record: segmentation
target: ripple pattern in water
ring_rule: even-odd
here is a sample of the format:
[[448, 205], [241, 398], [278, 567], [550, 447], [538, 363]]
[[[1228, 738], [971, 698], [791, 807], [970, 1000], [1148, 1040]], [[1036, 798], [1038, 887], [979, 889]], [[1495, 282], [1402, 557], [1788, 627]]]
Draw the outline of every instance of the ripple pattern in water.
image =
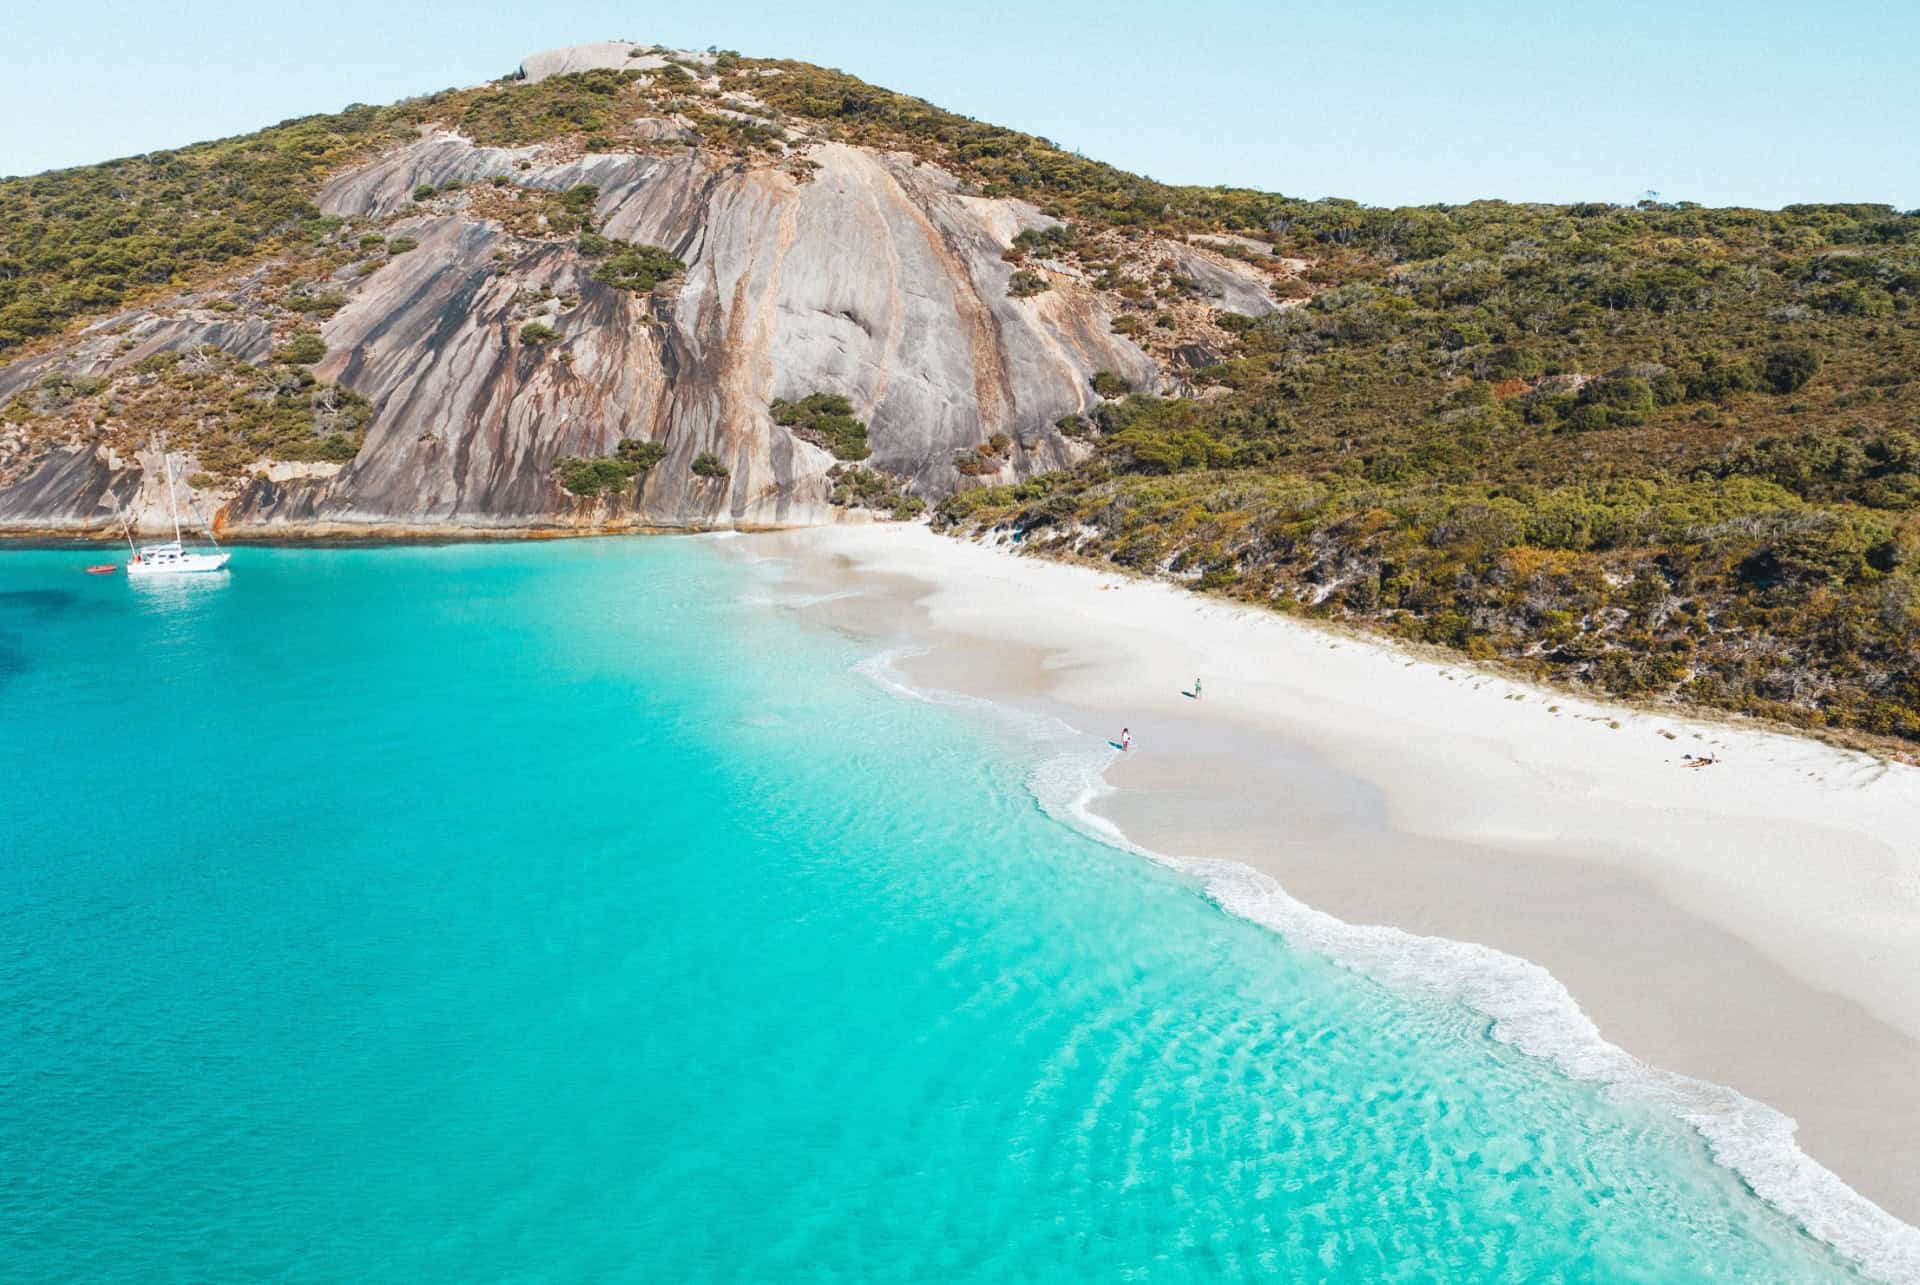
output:
[[1191, 880], [1091, 841], [1042, 814], [1025, 786], [1038, 752], [976, 712], [896, 699], [854, 672], [862, 650], [756, 598], [754, 572], [694, 540], [394, 549], [239, 550], [227, 583], [144, 587], [79, 575], [88, 552], [0, 553], [0, 1279], [15, 1280], [1816, 1280], [1847, 1274], [1833, 1256], [1747, 1193], [1680, 1124], [1566, 1079], [1488, 1038], [1485, 1021], [1457, 1007], [1399, 997], [1217, 910]]

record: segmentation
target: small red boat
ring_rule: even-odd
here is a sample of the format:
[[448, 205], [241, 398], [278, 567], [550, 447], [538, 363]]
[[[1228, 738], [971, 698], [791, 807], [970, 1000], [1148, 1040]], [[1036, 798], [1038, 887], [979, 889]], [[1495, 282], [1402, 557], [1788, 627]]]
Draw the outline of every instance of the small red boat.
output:
[[86, 573], [92, 575], [104, 575], [113, 574], [119, 570], [118, 564], [113, 563], [89, 565], [86, 569]]

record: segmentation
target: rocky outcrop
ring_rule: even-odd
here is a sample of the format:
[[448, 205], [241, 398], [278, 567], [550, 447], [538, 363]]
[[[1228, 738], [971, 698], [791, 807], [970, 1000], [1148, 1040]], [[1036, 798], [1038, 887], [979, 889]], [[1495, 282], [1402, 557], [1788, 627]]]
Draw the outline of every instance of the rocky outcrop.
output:
[[[827, 521], [829, 452], [773, 424], [768, 404], [824, 391], [845, 394], [869, 425], [870, 467], [898, 476], [915, 493], [936, 498], [960, 483], [954, 456], [1004, 434], [989, 482], [1065, 465], [1080, 448], [1059, 434], [1055, 421], [1093, 408], [1092, 375], [1111, 370], [1139, 389], [1159, 388], [1167, 376], [1135, 342], [1112, 331], [1108, 301], [1068, 274], [1034, 297], [1010, 298], [1007, 248], [1021, 231], [1051, 222], [1027, 204], [970, 195], [953, 176], [911, 157], [821, 141], [804, 146], [804, 164], [755, 163], [694, 148], [569, 156], [561, 149], [479, 147], [455, 133], [433, 132], [329, 182], [317, 200], [323, 213], [418, 243], [365, 277], [343, 267], [324, 286], [345, 300], [320, 327], [329, 352], [313, 373], [369, 398], [374, 414], [356, 458], [329, 476], [255, 477], [202, 495], [231, 530], [292, 533], [299, 528], [786, 525]], [[212, 343], [249, 361], [265, 361], [273, 344], [273, 310], [248, 307], [259, 273], [224, 290], [232, 315], [206, 311], [207, 295], [113, 319], [59, 350], [0, 371], [0, 399], [57, 372], [106, 374], [162, 349]], [[646, 295], [600, 283], [572, 237], [515, 235], [477, 211], [473, 188], [497, 180], [532, 189], [596, 188], [595, 224], [607, 237], [666, 247], [686, 263], [684, 275]], [[112, 484], [87, 468], [84, 434], [59, 445], [0, 492], [0, 522], [68, 524]], [[668, 453], [630, 496], [591, 502], [568, 495], [552, 478], [557, 459], [608, 455], [627, 437], [662, 443]], [[1258, 313], [1272, 308], [1258, 272], [1171, 241], [1164, 248], [1219, 308]], [[529, 80], [594, 66], [658, 67], [658, 55], [611, 43], [533, 56], [522, 67]], [[701, 477], [689, 467], [704, 452], [724, 462], [726, 478]], [[530, 321], [552, 329], [551, 343], [521, 340]], [[446, 193], [417, 201], [422, 186]]]
[[108, 530], [135, 493], [141, 480], [141, 470], [115, 467], [105, 453], [91, 447], [61, 447], [51, 450], [23, 481], [0, 491], [0, 527], [65, 532]]
[[[522, 79], [534, 83], [555, 76], [600, 69], [652, 71], [667, 65], [666, 52], [625, 41], [605, 41], [551, 50], [527, 57], [519, 68]], [[712, 60], [710, 55], [682, 51], [673, 56], [689, 62], [704, 63]]]

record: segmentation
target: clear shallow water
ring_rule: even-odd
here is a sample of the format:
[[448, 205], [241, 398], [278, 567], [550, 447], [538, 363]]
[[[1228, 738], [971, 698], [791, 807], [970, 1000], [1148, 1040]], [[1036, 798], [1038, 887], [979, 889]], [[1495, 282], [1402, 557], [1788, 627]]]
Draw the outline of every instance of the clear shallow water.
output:
[[145, 587], [79, 573], [91, 552], [0, 552], [0, 1279], [1101, 1280], [1814, 1280], [1845, 1274], [1832, 1255], [1755, 1199], [1678, 1123], [1564, 1078], [1488, 1038], [1486, 1021], [1454, 1006], [1403, 999], [1214, 908], [1192, 881], [1088, 840], [1041, 813], [1026, 785], [1042, 751], [977, 713], [898, 699], [855, 670], [867, 652], [766, 605], [757, 573], [696, 540], [237, 552], [230, 582]]

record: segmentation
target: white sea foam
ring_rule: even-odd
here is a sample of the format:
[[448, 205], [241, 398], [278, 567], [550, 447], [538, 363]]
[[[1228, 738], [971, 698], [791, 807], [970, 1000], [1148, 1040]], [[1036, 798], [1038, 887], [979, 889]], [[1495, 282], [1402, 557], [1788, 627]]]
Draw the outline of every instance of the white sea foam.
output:
[[926, 649], [900, 646], [868, 657], [855, 668], [894, 695], [933, 704], [980, 707], [1028, 732], [1050, 753], [1029, 774], [1027, 788], [1043, 811], [1088, 837], [1194, 877], [1221, 909], [1274, 930], [1293, 942], [1400, 992], [1461, 1004], [1491, 1019], [1493, 1037], [1527, 1054], [1547, 1060], [1570, 1077], [1604, 1084], [1612, 1095], [1662, 1109], [1701, 1133], [1716, 1162], [1736, 1172], [1754, 1193], [1877, 1278], [1902, 1285], [1920, 1281], [1920, 1232], [1884, 1211], [1798, 1149], [1791, 1117], [1724, 1086], [1653, 1068], [1606, 1040], [1564, 986], [1541, 966], [1485, 946], [1409, 933], [1393, 927], [1353, 925], [1294, 899], [1274, 878], [1239, 862], [1170, 856], [1135, 843], [1092, 806], [1115, 789], [1103, 777], [1118, 752], [1050, 716], [1030, 715], [977, 698], [916, 687], [900, 673], [896, 662]]
[[961, 699], [950, 694], [924, 690], [908, 683], [897, 667], [897, 662], [915, 655], [925, 654], [927, 649], [921, 647], [901, 646], [877, 652], [863, 659], [854, 666], [855, 671], [889, 693], [904, 698], [934, 704], [959, 703]]
[[848, 589], [809, 594], [774, 594], [752, 593], [741, 595], [738, 600], [744, 605], [757, 606], [770, 606], [791, 609], [804, 609], [844, 599], [868, 596], [868, 590]]

